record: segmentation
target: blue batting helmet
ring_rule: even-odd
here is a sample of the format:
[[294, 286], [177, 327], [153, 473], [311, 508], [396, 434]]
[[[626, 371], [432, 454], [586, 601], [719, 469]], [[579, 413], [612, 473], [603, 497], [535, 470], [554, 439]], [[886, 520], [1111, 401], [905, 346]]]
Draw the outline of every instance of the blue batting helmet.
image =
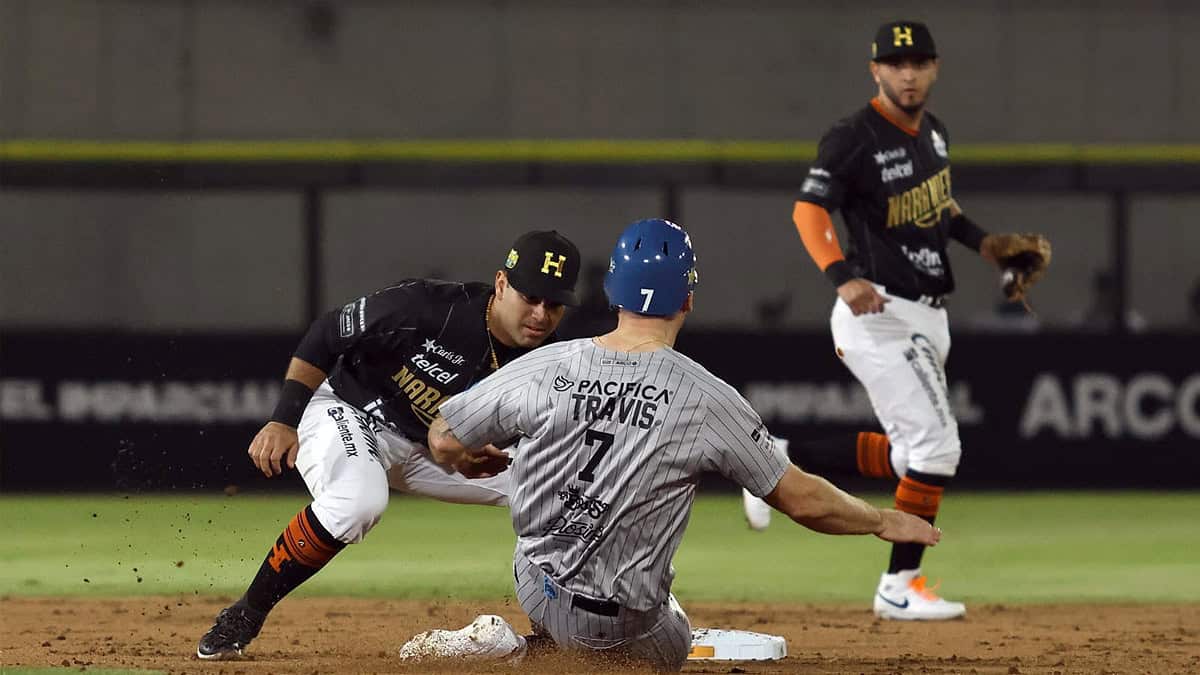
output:
[[682, 228], [670, 221], [655, 218], [638, 221], [628, 226], [618, 239], [613, 251], [603, 287], [611, 305], [636, 313], [655, 316], [668, 316], [680, 311], [689, 292], [697, 285], [698, 279], [695, 267], [695, 257], [689, 236]]

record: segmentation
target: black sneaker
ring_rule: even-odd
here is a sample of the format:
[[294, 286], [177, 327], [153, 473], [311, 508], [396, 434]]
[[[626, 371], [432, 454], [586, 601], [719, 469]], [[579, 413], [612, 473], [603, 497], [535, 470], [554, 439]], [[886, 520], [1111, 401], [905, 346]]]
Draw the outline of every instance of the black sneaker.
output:
[[236, 604], [222, 610], [217, 616], [213, 627], [200, 639], [197, 650], [197, 658], [209, 660], [234, 659], [243, 656], [243, 651], [259, 633], [267, 615], [246, 605]]

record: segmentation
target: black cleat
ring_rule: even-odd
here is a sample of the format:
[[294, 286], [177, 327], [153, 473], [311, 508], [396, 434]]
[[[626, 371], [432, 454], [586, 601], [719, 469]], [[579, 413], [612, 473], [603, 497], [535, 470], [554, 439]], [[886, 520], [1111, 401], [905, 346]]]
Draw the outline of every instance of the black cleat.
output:
[[217, 616], [213, 627], [200, 639], [197, 650], [198, 658], [208, 660], [238, 659], [243, 656], [243, 651], [259, 633], [266, 618], [266, 614], [241, 604], [236, 604], [222, 610]]

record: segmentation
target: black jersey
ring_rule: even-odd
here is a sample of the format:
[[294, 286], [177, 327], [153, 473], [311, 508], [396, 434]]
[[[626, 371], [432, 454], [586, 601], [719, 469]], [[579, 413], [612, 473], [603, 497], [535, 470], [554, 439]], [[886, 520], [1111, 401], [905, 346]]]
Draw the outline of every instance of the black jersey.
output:
[[329, 373], [329, 383], [339, 397], [415, 441], [425, 444], [427, 431], [441, 404], [450, 396], [464, 390], [493, 371], [493, 350], [500, 366], [529, 350], [506, 348], [487, 333], [485, 313], [494, 288], [491, 284], [450, 282], [426, 279], [410, 279], [360, 298], [316, 320], [295, 355]]
[[831, 212], [841, 209], [848, 232], [846, 259], [855, 275], [885, 286], [889, 292], [901, 297], [940, 296], [952, 292], [954, 284], [946, 249], [949, 236], [968, 242], [971, 236], [956, 230], [960, 221], [951, 218], [954, 214], [949, 157], [949, 138], [943, 123], [926, 111], [916, 134], [897, 125], [876, 109], [874, 102], [839, 122], [820, 141], [817, 158], [801, 188], [800, 200], [816, 204]]

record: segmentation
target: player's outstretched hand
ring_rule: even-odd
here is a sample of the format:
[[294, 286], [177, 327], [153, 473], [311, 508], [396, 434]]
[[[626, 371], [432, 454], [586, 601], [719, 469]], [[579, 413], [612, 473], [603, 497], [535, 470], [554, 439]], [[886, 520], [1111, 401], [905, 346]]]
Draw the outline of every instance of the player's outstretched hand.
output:
[[870, 313], [880, 313], [884, 311], [884, 305], [891, 300], [881, 295], [871, 283], [864, 279], [859, 278], [850, 280], [837, 288], [837, 292], [840, 298], [848, 305], [855, 316]]
[[925, 520], [919, 517], [892, 509], [880, 509], [883, 517], [883, 527], [875, 535], [884, 540], [895, 543], [919, 543], [928, 546], [936, 545], [940, 540], [942, 531]]
[[294, 468], [299, 445], [297, 430], [282, 423], [270, 421], [260, 430], [249, 446], [248, 453], [253, 463], [269, 478], [282, 473], [284, 460], [288, 468]]
[[469, 450], [455, 465], [456, 471], [469, 478], [486, 478], [494, 476], [508, 469], [511, 459], [507, 452], [498, 448], [490, 443], [482, 448]]

